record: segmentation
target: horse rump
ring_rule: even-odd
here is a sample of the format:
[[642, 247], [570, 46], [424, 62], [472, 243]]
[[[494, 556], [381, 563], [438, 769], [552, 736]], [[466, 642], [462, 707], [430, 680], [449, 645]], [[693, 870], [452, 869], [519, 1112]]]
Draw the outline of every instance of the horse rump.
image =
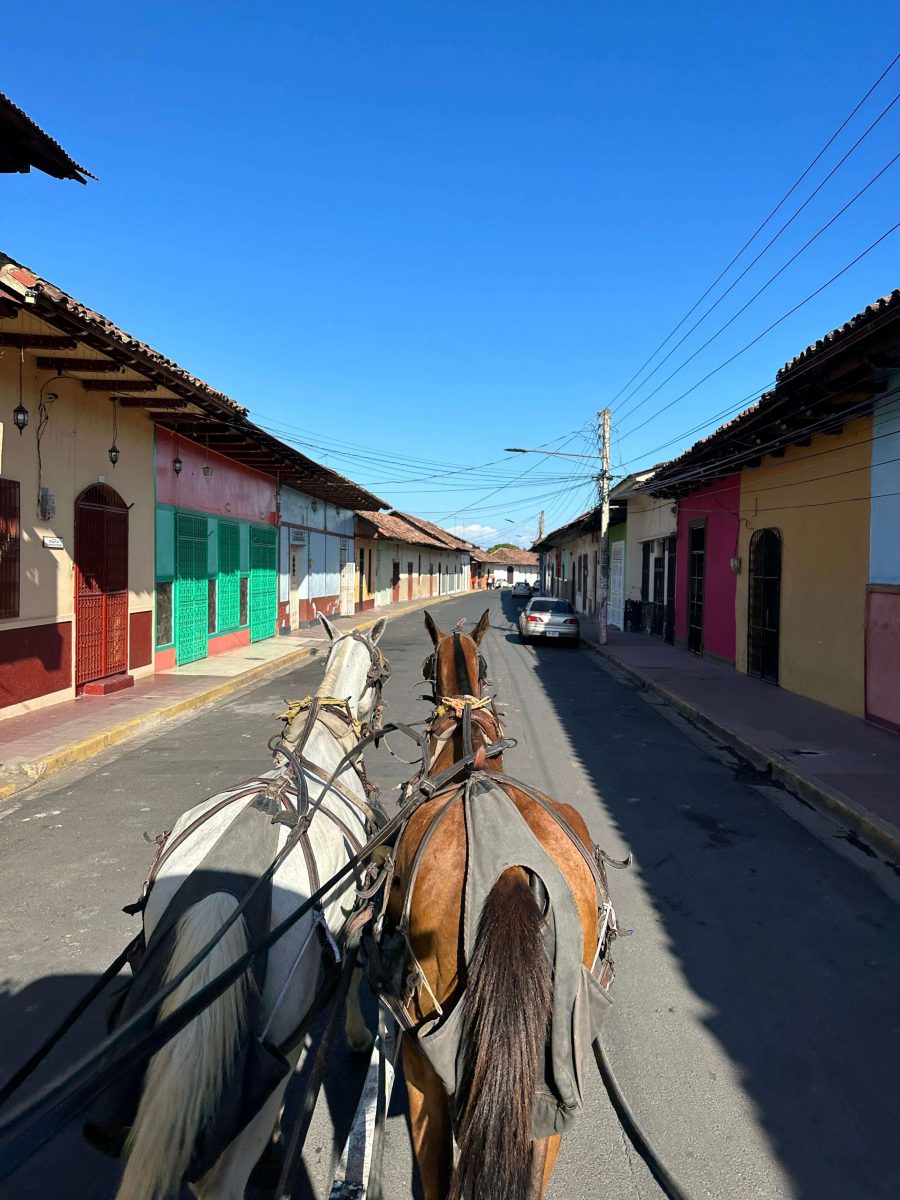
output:
[[538, 1070], [543, 1061], [552, 999], [549, 961], [542, 942], [541, 913], [523, 869], [510, 867], [500, 875], [485, 901], [467, 973], [461, 1036], [462, 1061], [454, 1103], [459, 1154], [448, 1200], [526, 1200], [532, 1182], [532, 1113]]
[[[198, 1137], [214, 1117], [223, 1092], [233, 1072], [248, 1022], [248, 1002], [256, 986], [252, 974], [247, 972], [154, 1054], [147, 1069], [137, 1114], [125, 1145], [127, 1161], [116, 1200], [165, 1200], [176, 1195], [189, 1169]], [[165, 983], [175, 977], [220, 930], [239, 904], [236, 898], [229, 893], [215, 891], [194, 904], [178, 919], [173, 950], [165, 971]], [[248, 929], [242, 915], [224, 934], [198, 966], [161, 1006], [158, 1020], [163, 1019], [236, 961], [248, 948]]]

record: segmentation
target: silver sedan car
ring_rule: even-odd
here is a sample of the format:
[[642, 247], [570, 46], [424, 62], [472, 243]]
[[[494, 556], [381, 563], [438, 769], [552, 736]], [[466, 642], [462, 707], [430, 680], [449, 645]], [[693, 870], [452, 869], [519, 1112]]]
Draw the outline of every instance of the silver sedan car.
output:
[[525, 607], [518, 620], [520, 638], [524, 643], [534, 638], [563, 640], [577, 645], [580, 639], [580, 621], [573, 606], [568, 600], [542, 597], [535, 597]]

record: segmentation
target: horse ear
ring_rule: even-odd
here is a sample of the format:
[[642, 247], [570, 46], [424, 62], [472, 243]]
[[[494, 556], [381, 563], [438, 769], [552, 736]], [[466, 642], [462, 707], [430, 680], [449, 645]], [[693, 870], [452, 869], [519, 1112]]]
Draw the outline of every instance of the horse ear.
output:
[[373, 645], [377, 644], [381, 638], [387, 626], [387, 618], [382, 617], [373, 626], [369, 635], [369, 639]]
[[471, 635], [476, 645], [480, 645], [483, 637], [490, 625], [490, 615], [489, 610], [485, 610]]
[[444, 635], [433, 619], [430, 613], [426, 610], [424, 614], [424, 619], [425, 627], [429, 634], [434, 645], [437, 646], [438, 642]]
[[337, 636], [337, 632], [328, 619], [321, 613], [318, 614], [318, 619], [322, 625], [330, 641], [334, 641]]

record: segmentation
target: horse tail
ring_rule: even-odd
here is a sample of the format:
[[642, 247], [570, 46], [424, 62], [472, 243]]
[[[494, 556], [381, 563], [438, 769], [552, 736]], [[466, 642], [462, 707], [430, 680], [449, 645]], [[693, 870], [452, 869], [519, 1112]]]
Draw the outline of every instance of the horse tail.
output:
[[530, 1192], [532, 1156], [532, 1113], [538, 1067], [543, 1060], [551, 1001], [550, 967], [541, 937], [541, 914], [523, 871], [512, 867], [502, 873], [486, 899], [467, 976], [461, 1040], [462, 1066], [456, 1096], [459, 1154], [448, 1200], [526, 1200]]
[[[247, 993], [254, 985], [248, 974], [232, 985], [159, 1050], [149, 1063], [137, 1115], [126, 1145], [127, 1162], [116, 1200], [162, 1200], [179, 1194], [181, 1182], [189, 1167], [196, 1138], [213, 1115], [229, 1075], [247, 1018]], [[166, 972], [166, 981], [173, 979], [218, 932], [239, 903], [231, 894], [216, 892], [208, 895], [183, 913], [176, 928], [175, 945]], [[176, 1009], [241, 956], [248, 947], [247, 929], [242, 916], [231, 926], [201, 963], [161, 1006], [160, 1020]]]

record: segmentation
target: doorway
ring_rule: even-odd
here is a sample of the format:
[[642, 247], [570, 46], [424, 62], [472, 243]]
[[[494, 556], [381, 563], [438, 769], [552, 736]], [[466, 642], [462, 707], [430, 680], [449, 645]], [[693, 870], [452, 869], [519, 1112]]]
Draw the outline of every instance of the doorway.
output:
[[608, 614], [608, 623], [620, 630], [624, 628], [624, 559], [625, 543], [621, 539], [611, 544], [610, 551], [610, 580]]
[[664, 640], [670, 644], [674, 644], [675, 630], [675, 592], [676, 570], [676, 536], [668, 536], [665, 542], [665, 561], [666, 579]]
[[407, 600], [412, 600], [413, 598], [414, 587], [413, 578], [413, 562], [407, 562]]
[[277, 599], [277, 529], [270, 526], [250, 526], [250, 607], [249, 618], [251, 643], [274, 636], [276, 631]]
[[750, 564], [748, 627], [748, 674], [774, 684], [778, 684], [779, 670], [780, 597], [782, 556], [781, 538], [778, 530], [769, 528], [758, 530], [752, 535], [749, 552]]
[[354, 615], [354, 561], [349, 540], [341, 538], [339, 549], [340, 579], [340, 616]]
[[398, 603], [400, 599], [400, 581], [401, 575], [400, 566], [400, 562], [395, 560], [392, 564], [391, 591], [391, 599], [393, 603]]
[[75, 502], [75, 687], [112, 675], [127, 673], [128, 653], [128, 510], [120, 496], [108, 485], [96, 483], [81, 493]]
[[691, 525], [689, 533], [688, 642], [688, 649], [700, 655], [703, 648], [703, 619], [705, 579], [706, 521]]

